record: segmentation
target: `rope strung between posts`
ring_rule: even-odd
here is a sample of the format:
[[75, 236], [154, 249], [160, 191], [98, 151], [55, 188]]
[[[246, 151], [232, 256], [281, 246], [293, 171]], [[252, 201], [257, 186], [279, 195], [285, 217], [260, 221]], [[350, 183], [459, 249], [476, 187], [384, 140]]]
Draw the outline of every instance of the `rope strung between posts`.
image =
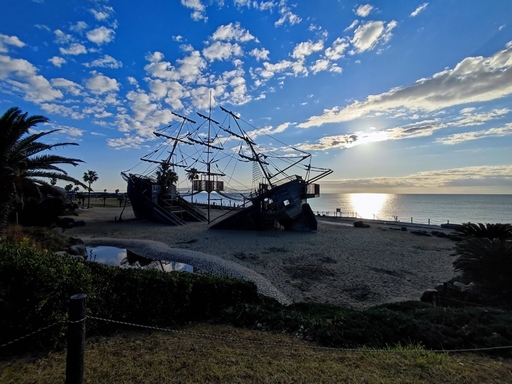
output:
[[[41, 328], [35, 331], [25, 335], [13, 340], [8, 342], [1, 345], [0, 344], [0, 348], [1, 348], [14, 343], [31, 336], [36, 334], [40, 332], [48, 329], [58, 324], [61, 324], [65, 322], [66, 321], [58, 321], [52, 324]], [[82, 321], [86, 319], [81, 320]]]
[[460, 349], [446, 350], [442, 349], [434, 350], [428, 350], [416, 349], [412, 350], [406, 349], [401, 350], [393, 349], [372, 349], [350, 348], [325, 347], [319, 346], [302, 345], [291, 343], [285, 343], [271, 342], [224, 336], [212, 335], [172, 329], [138, 324], [103, 318], [92, 316], [86, 316], [90, 319], [118, 324], [142, 328], [166, 332], [181, 334], [196, 337], [231, 341], [264, 345], [281, 346], [286, 347], [301, 348], [317, 350], [327, 350], [345, 352], [379, 352], [422, 353], [428, 352], [439, 353], [455, 353], [472, 352], [498, 350], [512, 349], [512, 345], [506, 346], [489, 347]]

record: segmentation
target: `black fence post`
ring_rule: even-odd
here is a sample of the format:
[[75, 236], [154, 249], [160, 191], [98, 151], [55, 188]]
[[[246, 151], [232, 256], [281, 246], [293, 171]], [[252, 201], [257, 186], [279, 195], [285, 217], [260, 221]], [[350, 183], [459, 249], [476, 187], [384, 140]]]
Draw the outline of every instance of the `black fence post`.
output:
[[67, 338], [66, 374], [66, 379], [65, 384], [83, 384], [84, 366], [85, 338], [86, 294], [81, 293], [71, 296], [69, 308], [69, 314]]

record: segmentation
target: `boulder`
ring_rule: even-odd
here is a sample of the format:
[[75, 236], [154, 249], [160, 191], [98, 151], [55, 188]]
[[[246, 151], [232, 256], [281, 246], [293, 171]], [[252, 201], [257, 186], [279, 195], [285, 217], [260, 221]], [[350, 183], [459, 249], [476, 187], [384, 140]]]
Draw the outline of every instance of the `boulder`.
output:
[[84, 257], [86, 258], [87, 257], [87, 253], [86, 246], [83, 244], [74, 244], [76, 245], [71, 245], [68, 249], [68, 253], [71, 255]]
[[436, 289], [427, 289], [422, 295], [420, 299], [420, 301], [424, 302], [431, 303], [434, 301], [434, 298], [438, 299], [439, 293]]
[[362, 221], [355, 221], [353, 224], [354, 227], [359, 228], [368, 228], [371, 226], [367, 224], [366, 224]]

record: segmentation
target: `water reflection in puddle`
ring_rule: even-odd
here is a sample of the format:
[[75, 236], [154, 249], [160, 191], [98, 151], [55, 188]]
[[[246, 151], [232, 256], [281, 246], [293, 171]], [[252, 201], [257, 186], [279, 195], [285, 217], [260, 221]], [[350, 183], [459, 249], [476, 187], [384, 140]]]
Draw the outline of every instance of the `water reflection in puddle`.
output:
[[88, 260], [97, 262], [108, 265], [129, 268], [134, 268], [155, 269], [162, 270], [166, 272], [176, 271], [194, 273], [194, 267], [188, 264], [164, 260], [155, 260], [140, 256], [129, 250], [110, 246], [92, 246], [87, 248]]

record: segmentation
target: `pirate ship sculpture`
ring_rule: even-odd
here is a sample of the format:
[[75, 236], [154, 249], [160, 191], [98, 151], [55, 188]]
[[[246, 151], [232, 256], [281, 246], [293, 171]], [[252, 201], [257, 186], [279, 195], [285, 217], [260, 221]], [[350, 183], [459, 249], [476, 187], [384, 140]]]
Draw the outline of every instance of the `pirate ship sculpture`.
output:
[[[311, 232], [317, 230], [316, 218], [307, 202], [308, 198], [319, 197], [321, 187], [316, 182], [333, 172], [329, 169], [311, 166], [311, 154], [289, 146], [264, 148], [256, 143], [251, 136], [261, 134], [262, 130], [255, 129], [248, 131], [242, 127], [243, 120], [232, 112], [220, 107], [225, 114], [224, 122], [220, 123], [205, 115], [198, 113], [203, 123], [197, 123], [187, 117], [174, 113], [178, 122], [153, 133], [162, 141], [160, 147], [142, 158], [142, 162], [150, 164], [143, 175], [123, 172], [122, 177], [127, 181], [127, 193], [136, 217], [173, 225], [183, 225], [191, 221], [202, 221], [210, 223], [210, 229], [230, 229], [249, 230], [280, 226], [288, 230]], [[234, 179], [235, 170], [241, 163], [252, 163], [252, 184], [248, 186]], [[219, 197], [228, 202], [229, 213], [212, 220], [209, 211]], [[192, 203], [194, 194], [207, 192], [207, 212], [197, 205]], [[186, 188], [178, 188], [179, 170], [183, 170], [190, 185]], [[164, 152], [169, 153], [162, 158]]]

